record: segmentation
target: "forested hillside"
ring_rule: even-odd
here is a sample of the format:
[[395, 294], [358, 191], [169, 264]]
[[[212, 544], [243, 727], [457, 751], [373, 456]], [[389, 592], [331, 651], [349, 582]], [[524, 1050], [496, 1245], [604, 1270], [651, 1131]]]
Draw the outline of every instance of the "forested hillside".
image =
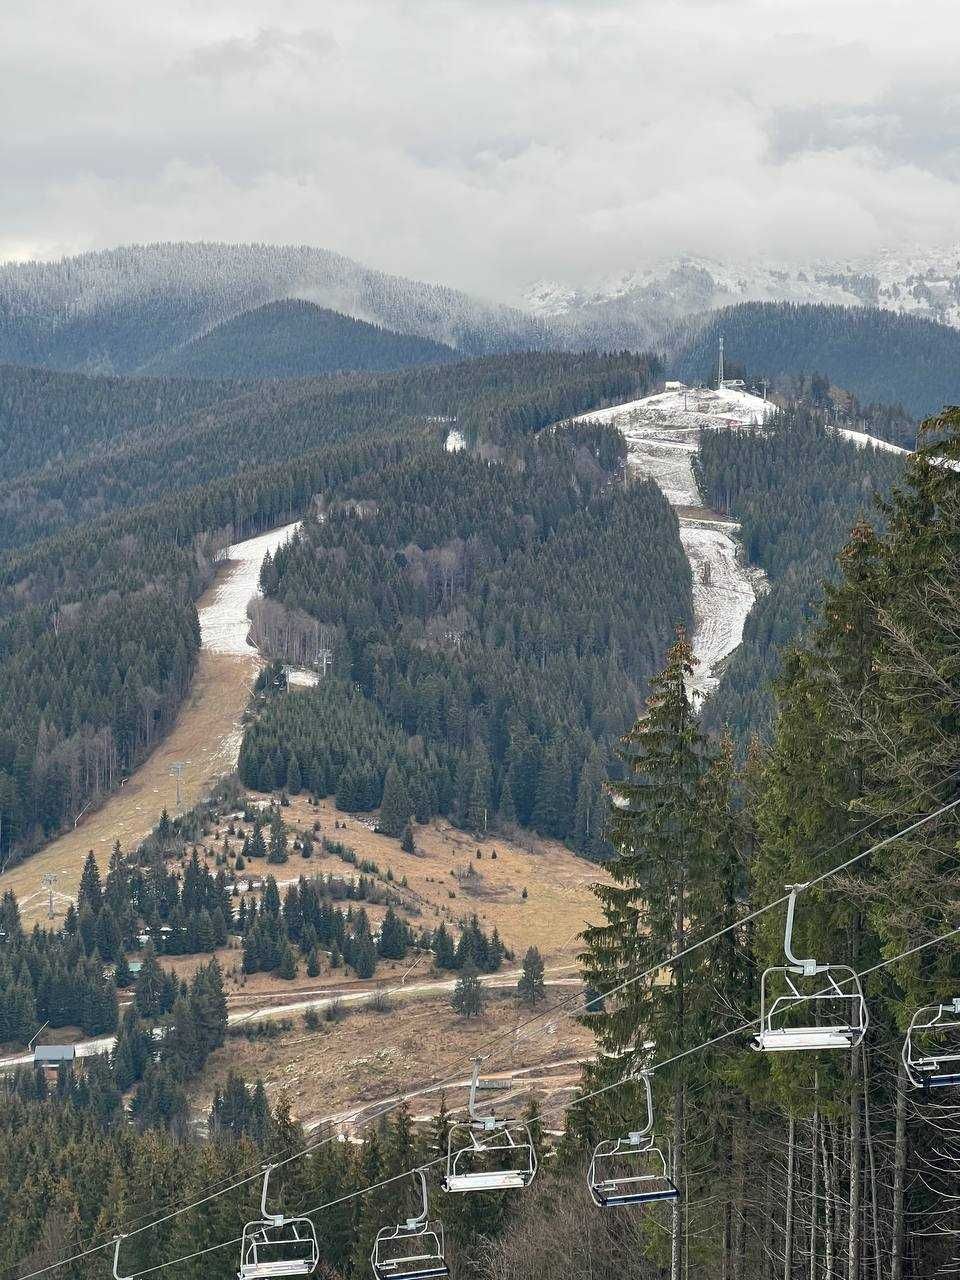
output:
[[[199, 1266], [207, 1280], [236, 1274], [239, 1229], [256, 1212], [258, 1168], [267, 1153], [293, 1157], [274, 1179], [277, 1203], [313, 1217], [326, 1274], [351, 1280], [367, 1275], [376, 1230], [406, 1219], [412, 1203], [408, 1171], [428, 1165], [432, 1207], [446, 1225], [448, 1265], [460, 1277], [626, 1273], [654, 1280], [670, 1275], [875, 1277], [926, 1280], [956, 1268], [959, 1224], [955, 1192], [960, 1166], [952, 1088], [929, 1098], [907, 1078], [900, 1056], [906, 1026], [918, 1006], [951, 1000], [960, 980], [960, 952], [952, 893], [956, 866], [960, 695], [955, 667], [960, 601], [960, 495], [956, 472], [919, 459], [892, 495], [885, 534], [857, 524], [808, 645], [792, 655], [779, 685], [776, 738], [737, 772], [729, 744], [703, 733], [685, 693], [690, 645], [680, 637], [622, 749], [624, 768], [611, 833], [618, 856], [597, 892], [605, 919], [585, 933], [587, 992], [547, 1004], [524, 1020], [528, 1033], [574, 1015], [594, 1029], [599, 1054], [584, 1074], [583, 1095], [524, 1112], [541, 1159], [533, 1187], [490, 1195], [444, 1195], [438, 1188], [450, 1118], [447, 1109], [417, 1125], [401, 1102], [391, 1117], [360, 1125], [361, 1143], [339, 1142], [321, 1130], [310, 1150], [284, 1104], [271, 1116], [262, 1087], [231, 1078], [214, 1094], [205, 1141], [184, 1141], [184, 1081], [222, 1033], [223, 1006], [215, 966], [207, 966], [165, 1014], [148, 1002], [172, 994], [139, 979], [115, 1059], [61, 1072], [55, 1087], [28, 1070], [11, 1078], [0, 1098], [0, 1128], [6, 1160], [0, 1182], [0, 1213], [11, 1226], [0, 1242], [0, 1264], [20, 1275], [93, 1250], [69, 1266], [84, 1278], [102, 1274], [118, 1230], [133, 1230], [121, 1247], [123, 1271], [166, 1265]], [[761, 972], [782, 962], [786, 884], [799, 884], [794, 947], [832, 967], [806, 979], [820, 992], [814, 1030], [846, 1029], [834, 1047], [779, 1053], [750, 1048], [785, 1015], [758, 1020]], [[595, 1143], [636, 1131], [646, 1114], [639, 1069], [650, 1072], [657, 1144], [676, 1199], [605, 1212], [589, 1201], [584, 1184]], [[11, 903], [3, 903], [0, 956], [51, 953], [52, 940], [21, 933]], [[151, 1065], [141, 1008], [170, 1027]], [[132, 881], [114, 864], [101, 900], [126, 903]], [[936, 450], [960, 462], [960, 415], [937, 425], [953, 439]], [[200, 901], [212, 892], [191, 865], [180, 892]], [[142, 1073], [128, 1113], [120, 1095], [129, 1064]], [[271, 887], [265, 897], [266, 918], [294, 920]], [[170, 891], [170, 878], [149, 871], [135, 892]], [[274, 702], [267, 715], [280, 718], [295, 696]], [[85, 909], [100, 891], [86, 875]], [[802, 1025], [792, 1004], [785, 1024]]]
[[613, 485], [598, 460], [604, 433], [614, 462], [623, 445], [618, 433], [591, 428], [546, 437], [493, 466], [465, 455], [418, 449], [402, 462], [356, 478], [329, 496], [322, 520], [309, 522], [301, 535], [264, 565], [260, 633], [280, 657], [309, 661], [318, 622], [332, 651], [334, 674], [358, 684], [382, 715], [349, 702], [345, 686], [286, 696], [279, 708], [247, 730], [240, 773], [249, 785], [285, 785], [292, 755], [299, 773], [322, 793], [335, 792], [347, 809], [378, 806], [391, 763], [396, 766], [383, 801], [399, 834], [407, 818], [448, 812], [460, 824], [483, 831], [497, 822], [529, 824], [594, 856], [600, 851], [599, 794], [613, 744], [634, 718], [649, 677], [658, 667], [673, 627], [691, 620], [691, 574], [679, 542], [677, 520], [654, 484]]
[[[960, 628], [960, 484], [955, 471], [919, 459], [892, 496], [885, 534], [860, 521], [844, 544], [838, 581], [828, 589], [814, 635], [784, 666], [773, 745], [736, 776], [728, 745], [705, 737], [685, 697], [683, 672], [690, 650], [678, 642], [647, 711], [623, 746], [630, 772], [613, 825], [613, 884], [598, 889], [606, 921], [588, 932], [587, 975], [593, 990], [620, 994], [591, 1020], [603, 1055], [587, 1072], [586, 1088], [614, 1088], [573, 1115], [583, 1159], [597, 1136], [623, 1133], [636, 1121], [639, 1089], [616, 1087], [638, 1063], [651, 1065], [659, 1134], [672, 1138], [671, 1178], [680, 1190], [672, 1222], [674, 1265], [695, 1275], [890, 1276], [924, 1280], [957, 1268], [959, 1159], [955, 1087], [929, 1093], [909, 1080], [900, 1057], [906, 1028], [918, 1006], [952, 1002], [960, 978], [960, 948], [955, 907], [960, 699], [956, 648]], [[767, 975], [766, 1021], [758, 1019], [761, 973], [784, 962], [785, 886], [799, 885], [793, 953], [830, 966], [805, 977], [800, 967]], [[955, 1030], [922, 1041], [931, 1057], [921, 1075], [932, 1082], [939, 1055], [957, 1051]], [[952, 436], [945, 453], [960, 461], [960, 413], [936, 424]], [[666, 1249], [653, 1237], [646, 1248], [666, 1268]], [[778, 1052], [782, 1029], [792, 1027], [792, 1052]], [[822, 1038], [827, 1028], [848, 1028], [830, 1048]]]
[[704, 721], [712, 730], [727, 725], [742, 745], [753, 731], [769, 735], [773, 711], [772, 683], [780, 670], [782, 649], [796, 642], [821, 605], [824, 583], [833, 580], [838, 572], [836, 558], [853, 523], [861, 516], [876, 518], [875, 494], [886, 495], [903, 475], [904, 459], [879, 449], [861, 450], [828, 427], [823, 414], [804, 407], [778, 414], [762, 432], [705, 431], [701, 435], [698, 463], [703, 493], [710, 506], [741, 521], [741, 537], [747, 559], [765, 569], [771, 588], [759, 597], [745, 624], [743, 642], [726, 660], [723, 679], [704, 710]]
[[484, 302], [457, 291], [379, 272], [330, 251], [302, 246], [170, 243], [126, 247], [48, 262], [0, 265], [0, 361], [103, 373], [134, 373], [238, 314], [283, 299], [300, 298], [372, 322], [399, 333], [415, 335], [455, 347], [466, 356], [549, 346], [549, 326], [520, 312]]
[[22, 472], [60, 465], [68, 459], [110, 449], [122, 436], [161, 433], [165, 425], [179, 422], [238, 393], [236, 384], [217, 379], [205, 381], [154, 378], [138, 380], [61, 374], [42, 369], [4, 365], [0, 367], [0, 463], [5, 481]]
[[675, 375], [690, 382], [709, 380], [715, 370], [719, 337], [723, 335], [727, 352], [745, 365], [753, 379], [775, 379], [783, 375], [818, 372], [867, 403], [872, 401], [901, 404], [919, 417], [960, 401], [960, 332], [929, 320], [874, 309], [780, 303], [746, 303], [711, 314], [694, 331], [680, 330], [667, 342]]
[[[300, 460], [323, 445], [374, 435], [430, 433], [440, 440], [444, 423], [430, 420], [460, 418], [462, 429], [490, 440], [511, 440], [597, 404], [645, 393], [660, 370], [656, 362], [643, 356], [543, 353], [491, 358], [380, 375], [344, 375], [328, 378], [263, 383], [205, 411], [165, 422], [163, 431], [135, 431], [114, 440], [108, 457], [101, 452], [29, 472], [0, 485], [0, 546], [23, 545], [56, 529], [203, 484], [286, 459]], [[88, 397], [87, 382], [77, 375], [78, 417], [88, 422], [87, 433], [96, 433], [99, 411], [96, 399]]]
[[448, 345], [415, 336], [398, 334], [308, 302], [288, 299], [255, 308], [221, 324], [182, 347], [161, 356], [148, 366], [151, 373], [197, 378], [245, 378], [307, 377], [347, 371], [384, 372], [421, 364], [447, 362], [462, 358]]
[[[118, 785], [169, 726], [189, 685], [198, 643], [195, 600], [212, 576], [215, 556], [227, 543], [301, 515], [313, 501], [360, 475], [380, 473], [426, 443], [439, 455], [447, 425], [428, 420], [470, 403], [472, 430], [511, 440], [563, 415], [568, 404], [585, 405], [649, 384], [651, 365], [628, 357], [520, 355], [386, 375], [297, 382], [272, 390], [264, 384], [221, 405], [212, 405], [159, 432], [147, 420], [107, 451], [13, 480], [0, 494], [0, 530], [9, 549], [0, 558], [0, 857], [20, 856], [76, 818], [83, 806]], [[125, 383], [69, 376], [48, 393], [57, 412], [70, 413], [76, 391], [76, 421], [92, 434], [100, 418], [141, 403]], [[177, 503], [162, 500], [175, 491]]]

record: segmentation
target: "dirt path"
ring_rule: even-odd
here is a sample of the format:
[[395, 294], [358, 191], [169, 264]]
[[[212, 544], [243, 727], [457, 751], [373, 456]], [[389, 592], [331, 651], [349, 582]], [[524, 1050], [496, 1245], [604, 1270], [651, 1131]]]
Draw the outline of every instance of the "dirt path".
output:
[[109, 798], [98, 811], [82, 816], [77, 827], [0, 877], [0, 893], [11, 888], [20, 900], [39, 894], [23, 907], [24, 917], [37, 919], [46, 913], [46, 898], [40, 892], [44, 875], [57, 873], [60, 893], [74, 897], [87, 851], [94, 849], [103, 872], [111, 849], [117, 838], [127, 850], [151, 831], [164, 808], [176, 811], [176, 781], [170, 770], [176, 761], [185, 764], [180, 796], [186, 809], [199, 801], [217, 779], [235, 767], [240, 741], [242, 715], [261, 659], [246, 643], [246, 606], [258, 590], [259, 567], [267, 550], [273, 550], [288, 538], [297, 525], [290, 525], [230, 547], [214, 582], [198, 603], [202, 638], [197, 670], [190, 693], [170, 733], [119, 791]]
[[[282, 1003], [262, 1003], [253, 1008], [228, 1012], [227, 1026], [236, 1026], [249, 1021], [263, 1022], [275, 1018], [285, 1018], [308, 1011], [322, 1012], [333, 1005], [348, 1006], [368, 1004], [374, 995], [380, 994], [389, 998], [391, 1004], [432, 999], [438, 995], [452, 993], [457, 979], [451, 978], [421, 982], [402, 987], [370, 981], [364, 987], [346, 991], [325, 991], [321, 996], [287, 1000]], [[113, 1035], [80, 1040], [73, 1044], [78, 1058], [111, 1052], [116, 1042]], [[522, 970], [518, 969], [481, 978], [482, 985], [492, 991], [514, 991]], [[0, 1072], [32, 1063], [32, 1052], [20, 1052], [0, 1058]], [[546, 976], [544, 985], [549, 988], [576, 988], [582, 985], [579, 977]], [[282, 997], [283, 992], [276, 992], [273, 997]], [[561, 991], [557, 1000], [564, 999]], [[129, 1001], [121, 1004], [122, 1010]]]

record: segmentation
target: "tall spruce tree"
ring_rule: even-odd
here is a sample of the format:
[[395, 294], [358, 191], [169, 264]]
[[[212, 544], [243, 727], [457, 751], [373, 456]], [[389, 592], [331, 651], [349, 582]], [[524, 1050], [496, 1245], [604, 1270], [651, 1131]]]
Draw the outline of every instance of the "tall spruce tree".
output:
[[[628, 979], [634, 981], [605, 1000], [603, 1011], [589, 1016], [599, 1049], [599, 1064], [587, 1071], [587, 1083], [597, 1087], [623, 1077], [645, 1060], [644, 1041], [655, 1041], [657, 1058], [672, 1058], [700, 1036], [713, 1000], [712, 976], [700, 955], [664, 966], [671, 954], [682, 951], [699, 921], [709, 917], [713, 899], [712, 867], [703, 834], [701, 785], [707, 763], [706, 749], [686, 687], [694, 661], [687, 636], [680, 628], [663, 672], [652, 681], [646, 710], [623, 742], [621, 753], [627, 780], [611, 785], [615, 798], [610, 836], [617, 855], [607, 868], [613, 883], [595, 886], [605, 923], [585, 930], [584, 981], [604, 997]], [[685, 1172], [687, 1063], [684, 1059], [656, 1076], [660, 1125], [671, 1112], [674, 1180], [682, 1183]], [[671, 1267], [673, 1280], [682, 1276], [684, 1251], [682, 1198], [674, 1210]], [[634, 1088], [617, 1092], [619, 1110], [640, 1107], [640, 1095]]]

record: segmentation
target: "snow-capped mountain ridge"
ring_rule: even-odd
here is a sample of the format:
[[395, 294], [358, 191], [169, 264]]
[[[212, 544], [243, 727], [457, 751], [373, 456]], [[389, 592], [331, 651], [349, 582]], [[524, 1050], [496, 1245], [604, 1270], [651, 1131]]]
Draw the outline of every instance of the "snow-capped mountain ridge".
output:
[[558, 281], [537, 280], [525, 292], [522, 305], [532, 314], [545, 319], [603, 317], [609, 324], [616, 316], [632, 323], [645, 321], [654, 332], [671, 323], [697, 313], [750, 301], [766, 301], [877, 307], [899, 313], [918, 315], [960, 328], [960, 244], [946, 248], [897, 252], [890, 250], [871, 256], [794, 264], [760, 259], [738, 263], [693, 256], [679, 256], [601, 280], [591, 286], [577, 287]]

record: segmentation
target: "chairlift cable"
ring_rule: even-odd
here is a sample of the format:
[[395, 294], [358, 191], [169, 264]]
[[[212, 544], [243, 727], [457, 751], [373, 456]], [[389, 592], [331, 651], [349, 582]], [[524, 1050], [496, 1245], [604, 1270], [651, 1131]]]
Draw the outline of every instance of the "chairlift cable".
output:
[[[752, 911], [706, 938], [702, 939], [663, 959], [641, 973], [625, 980], [601, 995], [605, 1000], [634, 984], [652, 976], [665, 967], [708, 945], [733, 930], [740, 928], [788, 901], [792, 895], [788, 892], [767, 904]], [[797, 891], [802, 892], [812, 888], [887, 845], [909, 834], [923, 825], [960, 805], [960, 797], [916, 821], [900, 831], [889, 836], [853, 857], [804, 883]], [[549, 1012], [552, 1014], [559, 1011], [572, 1018], [578, 1010], [565, 1010], [555, 1005]], [[547, 1016], [545, 1011], [521, 1026], [518, 1031]], [[583, 993], [567, 998], [583, 1001]], [[853, 833], [838, 844], [855, 837], [863, 831]], [[581, 1007], [585, 1009], [594, 1001], [586, 1000]], [[951, 776], [960, 777], [960, 769]]]
[[[608, 998], [636, 982], [651, 976], [666, 965], [674, 963], [699, 948], [708, 944], [734, 929], [738, 928], [787, 901], [790, 894], [784, 894], [780, 898], [728, 925], [708, 938], [693, 944], [678, 953], [665, 957], [642, 973], [603, 993], [602, 998]], [[516, 1039], [530, 1026], [556, 1014], [572, 1017], [592, 1004], [593, 1000], [584, 1000], [583, 992], [576, 992], [516, 1025], [509, 1034], [504, 1033], [492, 1042], [489, 1052], [508, 1039]], [[886, 838], [852, 858], [807, 882], [805, 888], [810, 888], [847, 868], [870, 854], [878, 851], [887, 844], [903, 837], [927, 822], [960, 805], [960, 798], [943, 806], [897, 833]], [[880, 815], [844, 836], [821, 852], [821, 856], [830, 853], [862, 835], [885, 819], [886, 815]], [[943, 778], [944, 783], [960, 779], [960, 768]], [[582, 1001], [581, 1009], [567, 1010], [565, 1005]], [[717, 912], [713, 920], [723, 913]]]
[[[304, 1211], [301, 1216], [309, 1217], [371, 1193], [411, 1175], [411, 1169], [397, 1174]], [[735, 1034], [740, 1034], [757, 1024], [757, 1018], [652, 1065], [650, 1069], [652, 1073]], [[241, 1236], [217, 1243], [199, 1251], [160, 1263], [132, 1274], [128, 1280], [137, 1280], [141, 1277], [239, 1243]], [[857, 974], [860, 978], [896, 963], [922, 950], [946, 940], [960, 933], [958, 927], [881, 962]], [[543, 1110], [541, 1116], [560, 1111], [568, 1111], [633, 1080], [633, 1074], [579, 1097], [568, 1103], [556, 1104]], [[70, 1257], [41, 1270], [21, 1276], [16, 1280], [33, 1280], [37, 1276], [75, 1260]], [[417, 1166], [425, 1170], [445, 1163], [445, 1156]]]
[[[734, 1035], [742, 1034], [758, 1024], [760, 1019], [756, 1018], [682, 1051], [671, 1057], [655, 1063], [649, 1069], [651, 1074]], [[960, 925], [942, 934], [855, 974], [856, 978], [861, 979], [872, 973], [887, 967], [931, 946], [936, 945], [960, 933]], [[569, 1105], [576, 1106], [635, 1079], [632, 1073], [613, 1083], [582, 1096]], [[541, 1114], [545, 1115], [563, 1108], [563, 1104], [550, 1108], [546, 1108]]]
[[[607, 998], [652, 975], [666, 965], [671, 964], [770, 911], [790, 899], [787, 893], [731, 923], [708, 937], [692, 944], [641, 973], [625, 980], [602, 995]], [[938, 817], [960, 806], [960, 796], [834, 867], [805, 882], [803, 890], [812, 888], [897, 840], [901, 839]], [[652, 1072], [741, 1032], [757, 1024], [758, 1018], [653, 1065]], [[190, 1209], [201, 1205], [253, 1180], [253, 1175], [233, 1183], [191, 1205], [180, 1208], [165, 1217], [146, 1224], [127, 1234], [139, 1234]], [[937, 938], [921, 944], [855, 975], [858, 979], [960, 933], [959, 927]], [[114, 1241], [115, 1237], [85, 1251], [36, 1271], [19, 1276], [15, 1280], [30, 1280], [109, 1247]], [[309, 1217], [335, 1205], [356, 1198], [409, 1175], [410, 1170], [389, 1179], [306, 1211], [303, 1216]], [[633, 1079], [632, 1075], [578, 1098], [570, 1103], [547, 1108], [540, 1114], [547, 1115], [559, 1110], [568, 1110]], [[232, 1241], [213, 1246], [196, 1254], [173, 1260], [134, 1274], [129, 1280], [178, 1263], [239, 1241], [241, 1236]], [[327, 1138], [315, 1144], [308, 1144], [301, 1150], [285, 1158], [281, 1163], [286, 1164], [307, 1154], [313, 1149], [333, 1139]], [[359, 1123], [367, 1124], [394, 1109], [406, 1100], [407, 1094], [401, 1094], [391, 1105]], [[440, 1157], [420, 1167], [427, 1169], [444, 1162], [444, 1158]], [[508, 1035], [499, 1036], [499, 1041], [515, 1038], [518, 1028], [512, 1028]], [[864, 828], [845, 837], [834, 848], [862, 833]], [[527, 1021], [528, 1025], [546, 1016], [546, 1011]], [[959, 769], [945, 781], [960, 776]], [[572, 1012], [561, 1010], [567, 1016], [573, 1016]], [[587, 1001], [583, 1007], [587, 1007], [593, 1001]], [[550, 1013], [557, 1012], [556, 1006]]]

